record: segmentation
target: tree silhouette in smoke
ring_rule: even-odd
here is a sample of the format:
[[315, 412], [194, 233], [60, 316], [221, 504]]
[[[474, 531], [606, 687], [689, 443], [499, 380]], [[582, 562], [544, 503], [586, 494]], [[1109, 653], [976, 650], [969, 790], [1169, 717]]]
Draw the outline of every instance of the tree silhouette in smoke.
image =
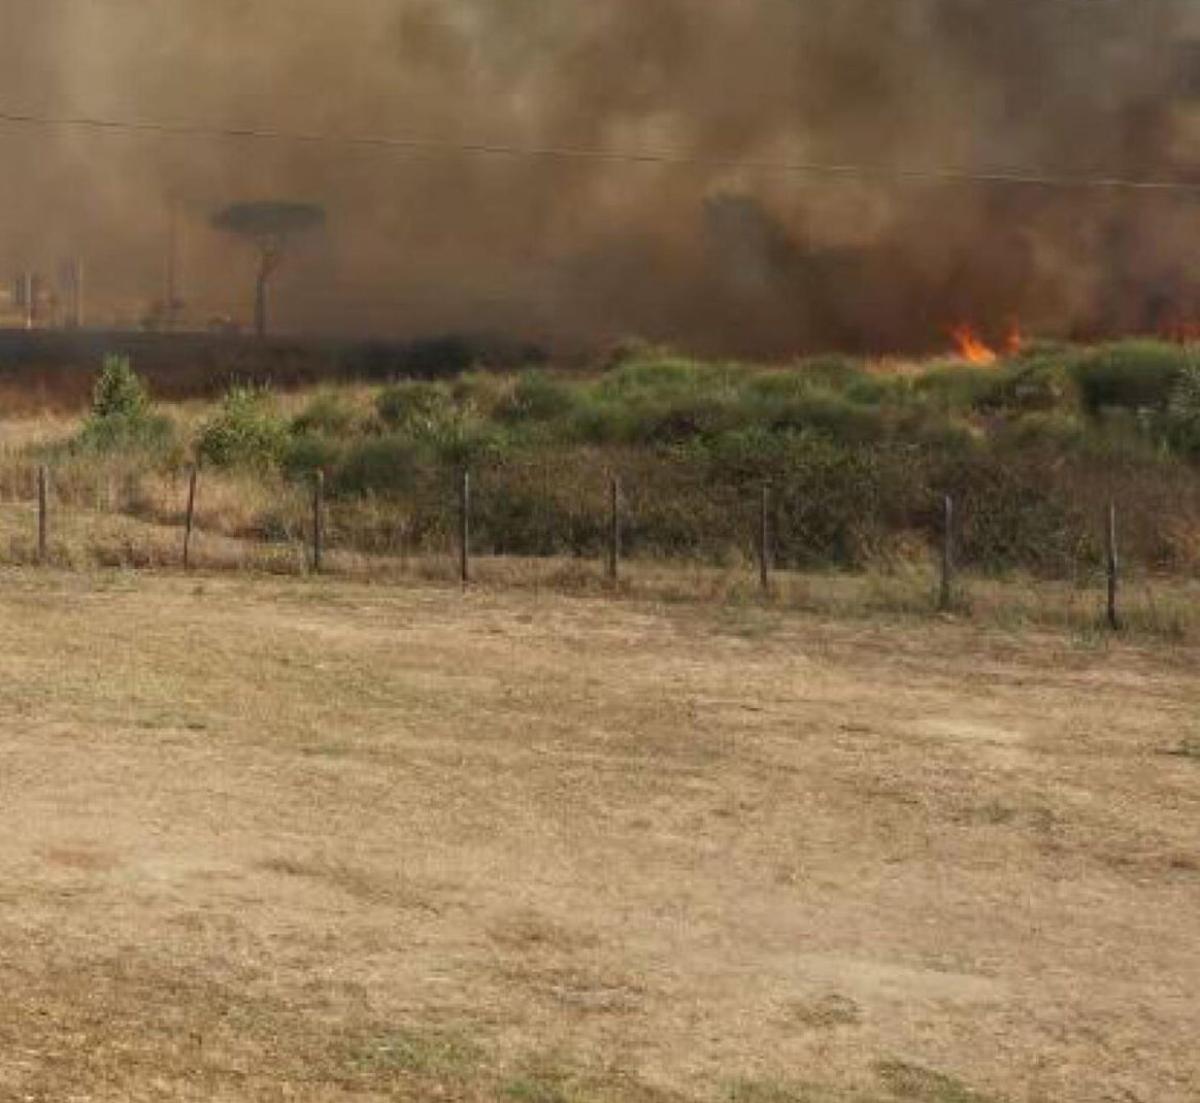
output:
[[270, 280], [283, 261], [289, 241], [298, 234], [318, 228], [325, 223], [326, 215], [323, 207], [313, 204], [275, 200], [232, 204], [220, 212], [212, 220], [216, 228], [251, 242], [257, 250], [259, 259], [255, 298], [255, 331], [260, 338], [266, 336], [268, 321], [268, 296]]

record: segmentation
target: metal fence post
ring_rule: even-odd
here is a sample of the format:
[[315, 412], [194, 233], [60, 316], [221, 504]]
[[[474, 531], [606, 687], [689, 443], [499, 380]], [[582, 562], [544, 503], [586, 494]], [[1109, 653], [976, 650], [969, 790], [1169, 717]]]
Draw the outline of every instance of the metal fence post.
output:
[[615, 584], [619, 579], [621, 551], [621, 525], [620, 504], [621, 488], [619, 478], [614, 474], [610, 479], [610, 520], [608, 568], [608, 575], [611, 582]]
[[193, 464], [190, 471], [183, 550], [183, 568], [185, 572], [191, 569], [190, 551], [193, 532], [198, 479], [198, 464]]
[[48, 515], [49, 475], [48, 468], [42, 464], [38, 469], [37, 489], [38, 513], [37, 561], [39, 565], [45, 565], [48, 559]]
[[939, 609], [944, 612], [949, 611], [953, 604], [953, 595], [955, 560], [954, 553], [954, 529], [955, 511], [953, 497], [946, 495], [944, 501], [944, 513], [941, 570], [941, 581], [939, 599]]
[[1117, 508], [1115, 502], [1110, 502], [1107, 519], [1106, 549], [1107, 583], [1107, 619], [1109, 627], [1114, 631], [1120, 630], [1121, 626], [1118, 607], [1120, 575], [1120, 567], [1118, 545], [1118, 531]]
[[471, 578], [470, 552], [471, 492], [471, 479], [469, 470], [464, 468], [461, 473], [459, 492], [459, 533], [460, 579], [464, 588], [470, 584]]
[[771, 495], [769, 486], [764, 486], [761, 493], [760, 507], [759, 542], [760, 576], [761, 588], [765, 596], [770, 594], [771, 553], [770, 538], [770, 517]]
[[319, 573], [323, 570], [325, 537], [324, 528], [324, 505], [325, 477], [323, 469], [315, 472], [313, 498], [312, 537], [313, 549], [313, 568], [315, 573]]

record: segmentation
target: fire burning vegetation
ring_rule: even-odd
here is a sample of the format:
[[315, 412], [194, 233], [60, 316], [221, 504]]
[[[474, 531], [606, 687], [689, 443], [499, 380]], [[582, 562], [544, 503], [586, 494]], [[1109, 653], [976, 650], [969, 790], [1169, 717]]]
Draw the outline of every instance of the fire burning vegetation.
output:
[[998, 352], [981, 338], [974, 327], [965, 323], [952, 327], [950, 332], [954, 341], [956, 354], [966, 363], [978, 366], [990, 366], [998, 363], [1002, 355], [1006, 357], [1015, 357], [1021, 353], [1025, 345], [1025, 338], [1018, 323], [1013, 322], [1009, 327], [1003, 343], [1002, 350]]

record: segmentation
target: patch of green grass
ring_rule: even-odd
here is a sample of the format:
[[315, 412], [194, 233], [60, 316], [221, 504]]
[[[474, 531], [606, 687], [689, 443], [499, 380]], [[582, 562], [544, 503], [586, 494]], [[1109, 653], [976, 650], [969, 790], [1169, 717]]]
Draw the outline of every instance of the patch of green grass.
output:
[[881, 1080], [895, 1099], [920, 1103], [1001, 1103], [996, 1099], [975, 1091], [954, 1077], [913, 1064], [901, 1061], [889, 1060], [878, 1064], [875, 1069]]
[[759, 1079], [740, 1079], [729, 1084], [721, 1097], [722, 1103], [886, 1103], [882, 1099], [865, 1097], [860, 1094], [819, 1087], [811, 1085], [795, 1084]]
[[616, 1066], [581, 1067], [562, 1055], [532, 1055], [500, 1084], [498, 1095], [500, 1099], [517, 1103], [695, 1103], [693, 1097], [680, 1095], [651, 1086], [626, 1069]]
[[571, 1103], [579, 1097], [569, 1092], [565, 1080], [557, 1077], [540, 1074], [526, 1074], [513, 1079], [504, 1084], [501, 1090], [502, 1097], [515, 1103]]
[[399, 1029], [375, 1036], [355, 1047], [351, 1055], [352, 1064], [361, 1071], [377, 1074], [401, 1074], [436, 1081], [463, 1081], [478, 1076], [484, 1065], [486, 1055], [480, 1047], [468, 1039], [451, 1033], [429, 1032], [408, 1028]]
[[730, 1085], [724, 1098], [727, 1103], [804, 1103], [804, 1098], [795, 1090], [777, 1083], [767, 1081], [746, 1079], [736, 1081]]
[[360, 427], [362, 420], [358, 412], [345, 396], [336, 390], [326, 389], [315, 393], [305, 407], [292, 421], [290, 428], [293, 435], [304, 436], [314, 435], [335, 438], [352, 436]]

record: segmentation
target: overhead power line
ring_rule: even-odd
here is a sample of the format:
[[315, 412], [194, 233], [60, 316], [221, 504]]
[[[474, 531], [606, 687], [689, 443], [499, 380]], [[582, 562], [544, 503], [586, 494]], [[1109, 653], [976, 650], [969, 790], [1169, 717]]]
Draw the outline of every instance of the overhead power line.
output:
[[925, 168], [847, 163], [742, 159], [660, 150], [610, 150], [601, 148], [504, 144], [368, 134], [343, 135], [269, 128], [223, 127], [194, 123], [91, 116], [48, 115], [0, 110], [0, 122], [31, 127], [72, 129], [222, 141], [253, 141], [296, 145], [370, 149], [400, 152], [531, 159], [549, 161], [671, 166], [749, 171], [770, 174], [924, 183], [1018, 186], [1063, 190], [1146, 192], [1200, 196], [1200, 182], [1174, 179], [1142, 179], [1113, 176], [1082, 176], [1027, 169], [974, 170], [938, 167]]

